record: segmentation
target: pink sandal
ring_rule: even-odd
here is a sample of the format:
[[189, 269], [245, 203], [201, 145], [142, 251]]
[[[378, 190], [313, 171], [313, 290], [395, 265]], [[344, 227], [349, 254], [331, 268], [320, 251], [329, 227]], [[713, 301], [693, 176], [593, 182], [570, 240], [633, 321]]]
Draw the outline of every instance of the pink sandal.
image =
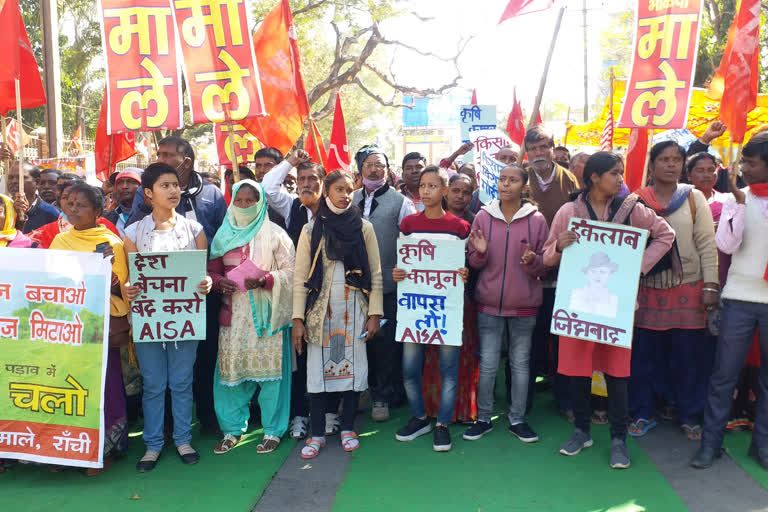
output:
[[357, 438], [357, 434], [353, 431], [342, 431], [341, 434], [341, 441], [342, 447], [344, 451], [349, 452], [357, 450], [360, 446], [359, 442]]
[[317, 457], [321, 448], [325, 447], [326, 443], [325, 438], [317, 438], [313, 437], [306, 440], [306, 446], [302, 448], [300, 455], [302, 459], [311, 459]]

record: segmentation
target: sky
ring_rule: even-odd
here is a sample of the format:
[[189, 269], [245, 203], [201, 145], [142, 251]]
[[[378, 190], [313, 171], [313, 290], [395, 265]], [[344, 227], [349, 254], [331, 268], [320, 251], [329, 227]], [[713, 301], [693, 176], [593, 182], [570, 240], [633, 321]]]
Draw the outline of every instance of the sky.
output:
[[[554, 27], [558, 9], [529, 14], [497, 24], [508, 0], [421, 0], [413, 3], [421, 15], [434, 16], [434, 20], [425, 23], [410, 15], [382, 25], [384, 36], [401, 39], [421, 49], [448, 56], [452, 54], [459, 39], [474, 36], [459, 61], [462, 77], [461, 86], [469, 90], [476, 89], [479, 103], [497, 105], [500, 111], [508, 111], [512, 104], [512, 91], [514, 86], [525, 110], [533, 105]], [[566, 10], [556, 45], [543, 100], [569, 105], [580, 110], [584, 104], [582, 0], [558, 0], [556, 7], [565, 3]], [[600, 32], [609, 24], [611, 17], [636, 5], [633, 0], [587, 0], [589, 97], [591, 102], [595, 101], [602, 63], [599, 44]], [[422, 87], [434, 87], [452, 79], [454, 71], [452, 65], [419, 56], [407, 50], [398, 50], [394, 72], [404, 82]]]

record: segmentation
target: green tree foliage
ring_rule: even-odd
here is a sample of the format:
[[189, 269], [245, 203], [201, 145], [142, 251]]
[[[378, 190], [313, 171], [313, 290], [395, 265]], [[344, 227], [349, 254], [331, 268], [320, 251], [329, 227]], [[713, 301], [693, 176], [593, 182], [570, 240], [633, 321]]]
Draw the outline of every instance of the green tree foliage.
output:
[[[47, 320], [54, 320], [73, 321], [74, 316], [71, 310], [67, 307], [62, 305], [47, 303], [29, 303], [28, 307], [18, 309], [13, 312], [13, 316], [19, 317], [19, 339], [30, 339], [30, 335], [29, 318], [33, 310], [38, 309]], [[102, 343], [104, 334], [103, 317], [84, 308], [77, 313], [83, 325], [82, 338], [82, 343]]]

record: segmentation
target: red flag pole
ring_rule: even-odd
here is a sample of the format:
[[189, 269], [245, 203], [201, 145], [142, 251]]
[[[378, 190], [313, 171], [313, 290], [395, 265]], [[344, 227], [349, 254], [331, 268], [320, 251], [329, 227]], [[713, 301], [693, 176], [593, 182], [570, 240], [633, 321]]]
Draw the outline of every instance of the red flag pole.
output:
[[[557, 39], [561, 25], [565, 10], [564, 4], [559, 10], [550, 45], [544, 68], [540, 82], [538, 91], [527, 129], [531, 129], [535, 126], [543, 96], [544, 89], [546, 84], [548, 73]], [[518, 162], [522, 162], [525, 151], [525, 144], [523, 141], [518, 157]]]
[[320, 152], [318, 143], [315, 132], [315, 128], [314, 119], [310, 118], [309, 126], [312, 139], [314, 145], [318, 160], [320, 160], [319, 165], [323, 165], [321, 152]]
[[229, 110], [228, 106], [224, 106], [226, 121], [228, 127], [229, 133], [228, 138], [230, 146], [231, 156], [231, 160], [233, 173], [233, 177], [234, 183], [240, 182], [239, 165], [238, 160], [238, 156], [236, 152], [236, 147], [234, 142], [233, 131], [233, 127], [231, 117], [229, 114]]
[[[18, 78], [15, 78], [15, 85], [16, 111], [18, 128], [17, 131], [17, 141], [19, 161], [19, 193], [24, 195], [24, 191], [23, 187], [24, 181], [24, 166], [23, 143], [23, 134], [22, 136], [23, 129], [21, 112], [20, 83]], [[32, 202], [32, 198], [27, 198], [30, 203]]]
[[[4, 115], [0, 116], [1, 123], [2, 137], [2, 141], [3, 145], [7, 145], [6, 132], [7, 127], [6, 122]], [[10, 166], [8, 161], [4, 161], [4, 167], [2, 173], [3, 175], [7, 173], [10, 174]]]

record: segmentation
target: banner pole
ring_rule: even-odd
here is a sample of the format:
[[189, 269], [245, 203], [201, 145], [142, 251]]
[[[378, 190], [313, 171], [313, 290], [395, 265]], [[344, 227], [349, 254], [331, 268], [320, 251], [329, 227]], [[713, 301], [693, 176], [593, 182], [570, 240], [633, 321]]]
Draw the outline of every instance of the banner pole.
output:
[[737, 146], [737, 153], [736, 158], [733, 164], [734, 168], [738, 171], [738, 167], [736, 167], [740, 165], [740, 162], [742, 153], [743, 143], [738, 143]]
[[649, 130], [646, 155], [643, 173], [642, 180], [640, 185], [640, 189], [646, 186], [646, 181], [647, 181], [650, 162], [650, 157], [652, 146], [652, 142], [654, 135], [654, 128]]
[[315, 150], [317, 155], [318, 160], [321, 160], [318, 162], [320, 165], [324, 165], [324, 162], [322, 162], [322, 157], [315, 132], [316, 125], [314, 124], [314, 120], [310, 118], [309, 123], [310, 132]]
[[[0, 116], [1, 123], [2, 137], [2, 141], [3, 145], [7, 145], [6, 130], [7, 129], [6, 120], [4, 115]], [[3, 168], [2, 175], [10, 174], [10, 166], [9, 161], [5, 160], [3, 162]]]
[[227, 124], [229, 131], [228, 138], [230, 146], [232, 167], [233, 171], [234, 184], [240, 181], [239, 167], [238, 156], [236, 152], [236, 148], [233, 135], [233, 128], [231, 118], [227, 114]]
[[726, 167], [732, 167], [734, 162], [733, 161], [733, 140], [731, 140], [729, 145], [726, 163]]
[[[20, 87], [20, 83], [19, 79], [15, 79], [16, 117], [17, 115], [17, 142], [19, 162], [19, 193], [24, 196], [24, 163], [23, 140], [22, 131], [23, 133], [23, 128], [21, 110]], [[30, 204], [33, 200], [33, 198], [27, 198]]]
[[[549, 70], [554, 50], [565, 11], [565, 4], [559, 10], [544, 68], [540, 81], [538, 91], [527, 129], [533, 128], [537, 119], [541, 104]], [[518, 157], [518, 162], [522, 163], [525, 152], [525, 142], [522, 143]]]

